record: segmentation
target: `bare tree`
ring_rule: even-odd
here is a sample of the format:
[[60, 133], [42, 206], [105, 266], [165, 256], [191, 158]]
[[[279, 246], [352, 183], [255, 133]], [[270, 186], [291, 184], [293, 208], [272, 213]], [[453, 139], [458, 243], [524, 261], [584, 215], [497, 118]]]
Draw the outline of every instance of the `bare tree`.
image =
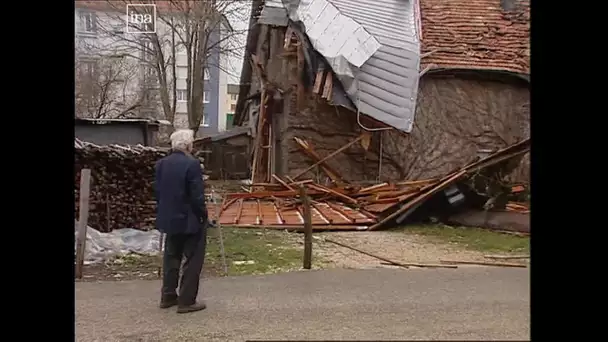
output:
[[129, 92], [129, 86], [137, 78], [137, 70], [121, 56], [89, 56], [89, 58], [76, 59], [75, 90], [75, 103], [77, 116], [91, 118], [118, 118], [131, 116], [134, 112], [145, 104], [146, 93], [142, 91], [136, 92]]
[[[146, 1], [124, 0], [120, 1], [106, 0], [104, 15], [97, 18], [97, 30], [107, 38], [102, 43], [96, 42], [96, 49], [103, 51], [112, 51], [116, 54], [124, 55], [138, 62], [141, 68], [156, 76], [143, 85], [150, 89], [150, 83], [154, 83], [154, 89], [158, 97], [164, 118], [175, 124], [178, 93], [177, 59], [185, 59], [187, 71], [185, 82], [185, 99], [187, 106], [188, 127], [197, 132], [204, 117], [204, 92], [205, 88], [204, 77], [206, 68], [222, 68], [218, 56], [238, 55], [243, 46], [245, 30], [233, 30], [228, 22], [227, 16], [234, 20], [245, 20], [248, 7], [247, 1], [231, 0], [223, 1], [219, 0], [201, 1], [190, 0]], [[156, 4], [156, 13], [155, 32], [150, 33], [132, 34], [125, 32], [126, 25], [135, 30], [146, 31], [131, 22], [125, 23], [124, 15], [127, 4]], [[134, 14], [151, 14], [151, 7], [133, 7]]]

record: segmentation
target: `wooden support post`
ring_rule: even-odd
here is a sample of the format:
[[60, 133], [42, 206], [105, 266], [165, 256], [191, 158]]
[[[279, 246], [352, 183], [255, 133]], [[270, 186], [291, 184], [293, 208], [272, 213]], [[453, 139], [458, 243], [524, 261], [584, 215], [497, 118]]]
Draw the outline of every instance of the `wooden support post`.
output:
[[110, 206], [109, 195], [110, 194], [106, 193], [106, 212], [107, 230], [109, 232], [111, 232], [110, 213]]
[[82, 279], [83, 274], [84, 258], [86, 241], [87, 227], [89, 211], [90, 181], [91, 172], [90, 169], [82, 169], [81, 172], [80, 186], [79, 203], [79, 211], [78, 230], [76, 254], [76, 265], [75, 274], [78, 279]]
[[303, 269], [311, 269], [312, 263], [312, 224], [311, 215], [310, 200], [306, 193], [305, 187], [302, 184], [300, 187], [300, 195], [302, 202], [303, 213], [304, 227], [304, 244]]

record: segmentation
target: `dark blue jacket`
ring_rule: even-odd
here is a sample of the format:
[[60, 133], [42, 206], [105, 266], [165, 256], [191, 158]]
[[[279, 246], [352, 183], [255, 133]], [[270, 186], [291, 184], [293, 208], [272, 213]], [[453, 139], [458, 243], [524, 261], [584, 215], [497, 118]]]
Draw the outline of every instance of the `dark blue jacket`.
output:
[[155, 190], [157, 209], [156, 226], [160, 232], [168, 234], [195, 234], [205, 228], [208, 217], [205, 203], [204, 188], [202, 176], [202, 168], [199, 160], [180, 151], [174, 151], [156, 163]]

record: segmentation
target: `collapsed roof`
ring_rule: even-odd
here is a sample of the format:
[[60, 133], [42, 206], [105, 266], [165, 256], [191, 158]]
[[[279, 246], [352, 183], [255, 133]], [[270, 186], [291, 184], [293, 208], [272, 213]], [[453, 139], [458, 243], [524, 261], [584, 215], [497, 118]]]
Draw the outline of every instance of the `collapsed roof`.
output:
[[360, 112], [391, 126], [409, 133], [413, 125], [418, 84], [418, 72], [420, 60], [420, 42], [417, 33], [414, 1], [392, 0], [378, 1], [372, 0], [267, 0], [257, 22], [264, 24], [279, 26], [287, 26], [289, 21], [300, 24], [315, 50], [325, 58], [340, 81], [348, 97]]
[[[333, 86], [332, 104], [347, 107], [407, 133], [412, 131], [420, 75], [430, 71], [452, 69], [486, 70], [510, 73], [527, 78], [529, 74], [529, 0], [473, 0], [465, 2], [455, 0], [254, 0], [254, 9], [262, 7], [261, 11], [252, 11], [252, 26], [245, 58], [251, 57], [250, 45], [256, 41], [255, 23], [276, 26], [289, 26], [306, 39], [314, 53], [308, 52], [307, 61], [312, 59], [314, 64], [326, 64], [314, 61], [315, 54], [327, 62], [342, 84]], [[251, 72], [249, 63], [244, 63], [235, 120], [237, 121], [249, 89], [248, 82]]]

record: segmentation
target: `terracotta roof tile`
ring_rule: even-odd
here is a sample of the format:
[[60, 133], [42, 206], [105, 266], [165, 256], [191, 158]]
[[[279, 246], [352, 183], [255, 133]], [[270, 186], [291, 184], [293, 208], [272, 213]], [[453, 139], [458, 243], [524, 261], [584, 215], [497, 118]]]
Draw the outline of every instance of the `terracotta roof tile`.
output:
[[431, 68], [454, 68], [508, 71], [527, 75], [530, 71], [529, 16], [529, 0], [515, 0], [516, 6], [512, 11], [505, 11], [501, 6], [501, 0], [420, 0], [420, 6], [422, 29], [422, 68], [434, 63]]

